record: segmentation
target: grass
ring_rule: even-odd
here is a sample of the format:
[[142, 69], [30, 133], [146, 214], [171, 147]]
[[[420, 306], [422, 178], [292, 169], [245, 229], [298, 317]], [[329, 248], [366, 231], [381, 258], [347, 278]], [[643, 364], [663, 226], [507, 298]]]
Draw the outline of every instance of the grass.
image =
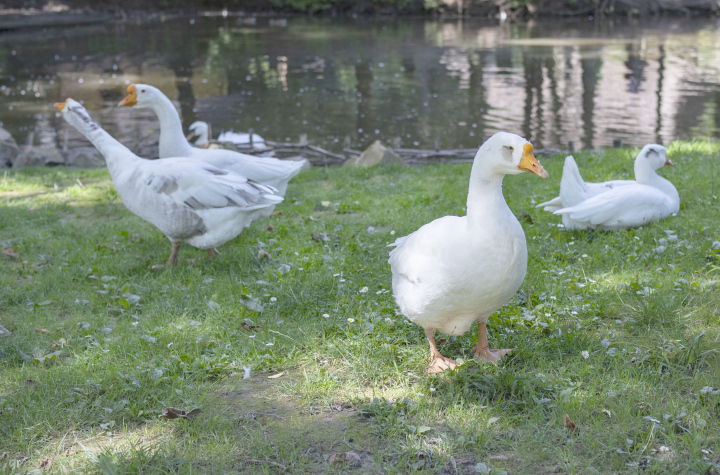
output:
[[[48, 468], [55, 473], [475, 473], [718, 473], [720, 457], [720, 298], [720, 250], [712, 247], [720, 238], [720, 176], [716, 162], [720, 146], [713, 142], [675, 142], [668, 150], [677, 167], [662, 171], [678, 188], [682, 201], [680, 215], [639, 229], [623, 232], [569, 232], [558, 227], [559, 218], [533, 207], [557, 194], [563, 157], [542, 160], [551, 177], [547, 182], [527, 174], [505, 178], [505, 197], [525, 228], [530, 256], [527, 278], [515, 298], [489, 320], [490, 344], [517, 350], [498, 366], [480, 364], [470, 358], [476, 331], [445, 341], [440, 351], [465, 363], [458, 371], [430, 377], [424, 373], [429, 351], [422, 330], [399, 316], [391, 294], [386, 244], [435, 218], [464, 212], [470, 165], [438, 165], [417, 168], [319, 169], [303, 172], [291, 185], [279, 214], [252, 226], [209, 261], [202, 251], [183, 245], [178, 267], [157, 271], [149, 267], [168, 258], [170, 244], [156, 229], [129, 213], [120, 203], [105, 170], [27, 169], [7, 172], [0, 182], [0, 246], [16, 250], [20, 259], [0, 255], [0, 324], [13, 332], [0, 340], [0, 473], [25, 473]], [[586, 181], [613, 179], [632, 174], [633, 149], [616, 149], [576, 155]], [[193, 420], [157, 418], [167, 406], [203, 411]], [[330, 456], [353, 450], [360, 459], [333, 466]], [[563, 413], [577, 425], [576, 433], [564, 427]], [[274, 259], [258, 259], [259, 247]], [[325, 232], [329, 241], [311, 237]]]

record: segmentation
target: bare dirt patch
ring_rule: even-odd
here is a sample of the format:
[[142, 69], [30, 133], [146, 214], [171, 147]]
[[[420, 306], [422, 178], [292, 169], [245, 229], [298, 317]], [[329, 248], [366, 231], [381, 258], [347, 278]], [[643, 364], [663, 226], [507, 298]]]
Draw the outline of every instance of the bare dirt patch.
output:
[[359, 417], [357, 408], [343, 403], [334, 403], [324, 406], [303, 406], [287, 396], [288, 380], [280, 381], [270, 380], [264, 375], [245, 380], [231, 380], [219, 394], [219, 404], [224, 406], [224, 413], [236, 420], [238, 424], [256, 433], [259, 437], [278, 438], [295, 448], [300, 460], [278, 458], [273, 453], [238, 454], [238, 463], [249, 468], [264, 465], [273, 470], [289, 470], [307, 473], [324, 473], [331, 467], [346, 473], [385, 473], [383, 463], [389, 444], [381, 439], [371, 425]]

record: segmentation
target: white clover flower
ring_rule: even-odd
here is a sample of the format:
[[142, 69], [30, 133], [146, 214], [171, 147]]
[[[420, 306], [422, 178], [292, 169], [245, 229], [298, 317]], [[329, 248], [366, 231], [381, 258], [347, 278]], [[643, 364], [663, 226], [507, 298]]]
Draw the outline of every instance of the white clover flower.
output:
[[380, 290], [376, 291], [377, 296], [378, 295], [381, 295], [383, 292], [383, 290]]
[[432, 387], [430, 389], [431, 392], [435, 392], [436, 390], [436, 388]]
[[355, 319], [353, 318], [349, 318], [346, 320], [350, 323], [354, 323], [355, 321]]
[[396, 233], [396, 231], [392, 230], [391, 232], [390, 230], [390, 235], [395, 235]]
[[136, 322], [132, 322], [133, 327], [134, 326], [137, 326], [139, 322], [135, 321]]
[[392, 322], [393, 320], [391, 318], [387, 317], [385, 318], [385, 322]]
[[365, 293], [369, 290], [368, 287], [363, 287], [359, 292], [361, 293]]
[[347, 281], [343, 278], [342, 278], [338, 280], [340, 281], [339, 282], [343, 283], [343, 282]]
[[549, 313], [545, 313], [546, 318], [547, 317], [551, 317], [551, 314]]
[[330, 316], [329, 314], [325, 313], [322, 315], [324, 318], [329, 318]]
[[270, 300], [270, 302], [276, 302], [277, 300], [277, 298], [275, 297], [271, 297]]
[[581, 352], [582, 356], [584, 359], [588, 359], [589, 357], [589, 352], [586, 350]]
[[666, 453], [670, 451], [670, 448], [666, 446], [662, 445], [664, 446], [660, 446], [658, 450], [659, 453]]
[[266, 346], [270, 347], [275, 345], [273, 344], [275, 343], [269, 342], [265, 344], [267, 345]]

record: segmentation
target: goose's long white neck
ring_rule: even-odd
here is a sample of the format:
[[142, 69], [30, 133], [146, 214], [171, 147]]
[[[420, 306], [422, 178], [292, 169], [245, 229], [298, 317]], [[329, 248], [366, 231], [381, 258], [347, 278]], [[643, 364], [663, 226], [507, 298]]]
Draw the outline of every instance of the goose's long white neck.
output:
[[493, 217], [497, 217], [506, 216], [508, 212], [512, 215], [502, 193], [502, 184], [504, 176], [488, 169], [476, 159], [471, 172], [469, 189], [467, 201], [467, 216], [471, 223], [476, 223], [486, 221], [488, 216]]
[[67, 120], [72, 125], [90, 141], [101, 153], [105, 159], [108, 168], [112, 177], [128, 164], [141, 159], [115, 139], [98, 125], [96, 122], [92, 121], [85, 111], [73, 111], [70, 105], [71, 109], [68, 112]]
[[183, 133], [182, 125], [179, 115], [171, 101], [166, 96], [161, 95], [159, 102], [152, 107], [159, 119], [161, 132], [160, 131], [159, 152], [160, 158], [177, 157], [186, 157], [191, 155], [193, 150]]
[[653, 169], [647, 165], [643, 166], [636, 163], [635, 167], [635, 177], [637, 182], [646, 185], [651, 186], [658, 189], [670, 197], [677, 203], [679, 203], [679, 195], [674, 185], [666, 179], [657, 174], [655, 169]]

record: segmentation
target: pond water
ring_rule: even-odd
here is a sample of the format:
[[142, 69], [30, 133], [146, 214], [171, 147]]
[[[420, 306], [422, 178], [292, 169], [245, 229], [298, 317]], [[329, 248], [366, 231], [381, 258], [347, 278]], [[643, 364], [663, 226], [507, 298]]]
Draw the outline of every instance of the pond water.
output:
[[[628, 144], [667, 143], [677, 138], [720, 136], [720, 27], [716, 20], [667, 19], [654, 22], [572, 20], [533, 21], [521, 24], [490, 21], [434, 21], [418, 19], [197, 17], [142, 23], [120, 23], [0, 33], [0, 121], [19, 143], [58, 147], [68, 128], [50, 104], [71, 97], [82, 102], [107, 131], [142, 156], [157, 156], [158, 125], [151, 111], [116, 107], [127, 84], [138, 82], [156, 85], [176, 103], [185, 127], [197, 119], [211, 122], [215, 136], [225, 130], [254, 131], [269, 140], [294, 140], [305, 132], [311, 143], [339, 152], [347, 135], [354, 149], [362, 149], [377, 139], [391, 142], [399, 137], [404, 148], [475, 148], [490, 134], [502, 130], [521, 134], [542, 147], [564, 147], [572, 140], [577, 148], [598, 148], [610, 145], [616, 137]], [[70, 146], [87, 144], [74, 130], [69, 131]]]

